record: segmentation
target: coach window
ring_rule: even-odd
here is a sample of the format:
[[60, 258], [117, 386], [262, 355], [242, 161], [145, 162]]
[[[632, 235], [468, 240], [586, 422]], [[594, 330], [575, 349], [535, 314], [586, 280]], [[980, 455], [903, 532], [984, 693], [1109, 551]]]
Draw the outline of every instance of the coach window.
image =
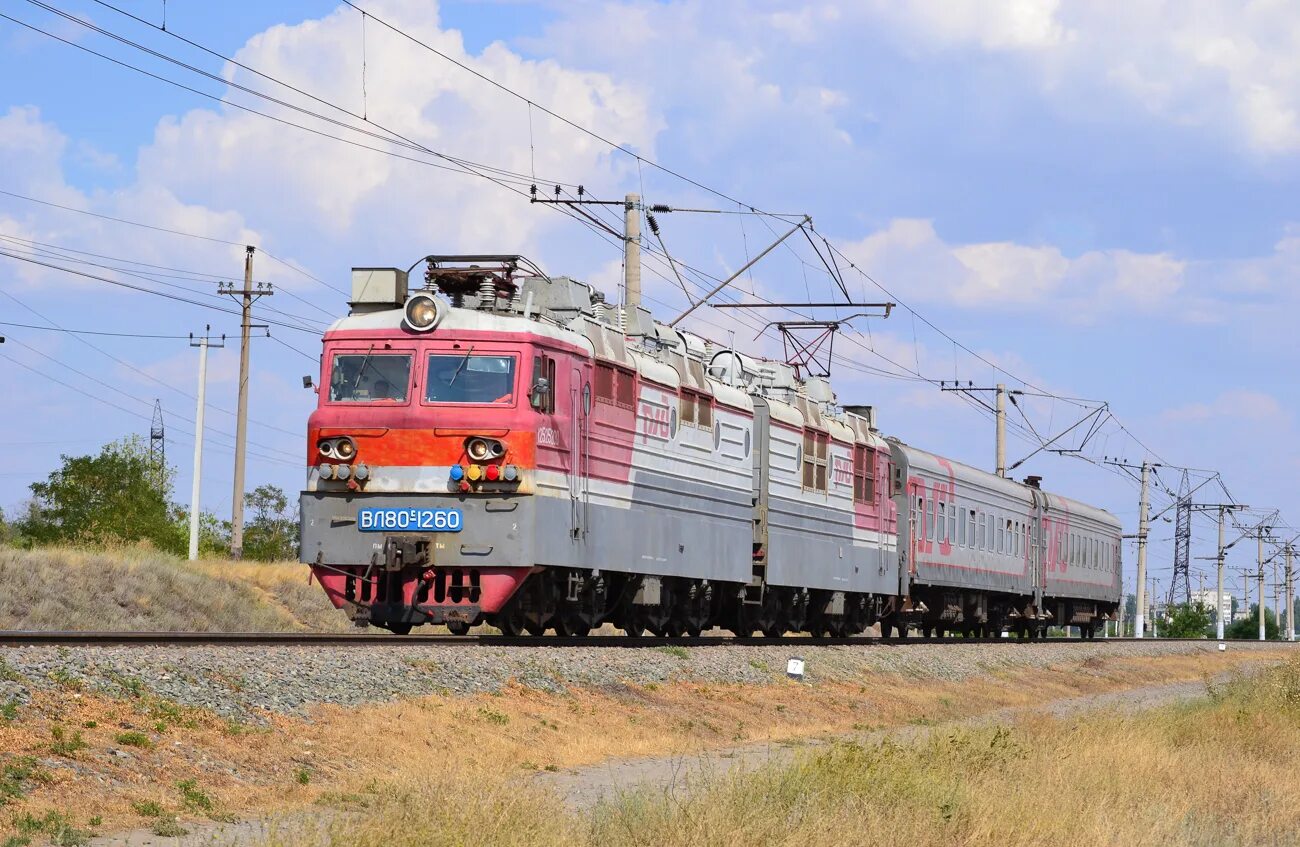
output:
[[957, 525], [958, 521], [957, 514], [957, 508], [955, 504], [950, 503], [948, 511], [948, 532], [947, 536], [950, 543], [955, 543], [957, 535]]
[[946, 505], [944, 501], [937, 501], [936, 512], [936, 540], [942, 543], [946, 538]]
[[976, 510], [972, 509], [967, 511], [967, 520], [968, 524], [967, 531], [967, 536], [971, 547], [975, 547], [976, 543], [976, 523], [977, 515]]
[[998, 521], [996, 525], [995, 540], [995, 552], [1000, 554], [1005, 552], [1005, 530], [1001, 521]]
[[829, 438], [829, 434], [805, 428], [804, 435], [803, 466], [803, 487], [810, 490], [827, 491], [827, 462]]
[[964, 548], [967, 544], [967, 510], [962, 506], [958, 511], [958, 545]]
[[975, 524], [972, 533], [973, 538], [976, 549], [983, 551], [986, 545], [985, 538], [985, 526], [983, 512], [974, 511]]

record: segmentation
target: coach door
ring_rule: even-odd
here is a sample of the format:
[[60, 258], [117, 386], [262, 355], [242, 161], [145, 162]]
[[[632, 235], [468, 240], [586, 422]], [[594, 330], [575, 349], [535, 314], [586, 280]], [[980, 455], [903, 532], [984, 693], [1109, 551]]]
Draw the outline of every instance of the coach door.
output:
[[592, 391], [590, 382], [580, 367], [573, 367], [570, 376], [570, 431], [567, 435], [570, 446], [568, 468], [568, 481], [570, 501], [570, 536], [576, 540], [585, 538], [589, 515], [590, 475], [590, 435], [589, 418], [592, 400]]
[[1043, 595], [1046, 588], [1046, 564], [1048, 557], [1046, 548], [1050, 538], [1045, 526], [1046, 497], [1040, 490], [1030, 489], [1031, 501], [1031, 514], [1029, 524], [1030, 537], [1028, 566], [1032, 581], [1035, 605], [1041, 609]]

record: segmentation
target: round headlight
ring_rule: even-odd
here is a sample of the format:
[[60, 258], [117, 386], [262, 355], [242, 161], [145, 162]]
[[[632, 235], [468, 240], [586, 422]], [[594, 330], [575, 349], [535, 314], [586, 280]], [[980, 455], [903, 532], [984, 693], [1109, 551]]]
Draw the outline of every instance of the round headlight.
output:
[[356, 453], [356, 443], [350, 438], [341, 438], [336, 440], [334, 447], [335, 452], [338, 457], [345, 460], [352, 458]]
[[471, 459], [477, 462], [483, 461], [491, 457], [493, 452], [490, 443], [485, 439], [476, 437], [468, 440], [466, 444], [466, 452]]
[[319, 467], [319, 475], [321, 479], [331, 479], [333, 476], [333, 465], [327, 464], [321, 464]]
[[361, 481], [368, 479], [369, 475], [369, 470], [367, 466], [363, 464], [358, 464], [355, 468], [353, 475], [356, 480]]
[[431, 330], [437, 325], [442, 313], [442, 308], [439, 302], [433, 295], [426, 292], [417, 292], [408, 299], [404, 311], [404, 322], [410, 329], [422, 332]]
[[335, 478], [342, 480], [347, 480], [351, 475], [351, 468], [347, 465], [337, 465], [335, 468]]
[[318, 450], [321, 455], [329, 457], [333, 457], [334, 442], [330, 440], [323, 440], [318, 443]]

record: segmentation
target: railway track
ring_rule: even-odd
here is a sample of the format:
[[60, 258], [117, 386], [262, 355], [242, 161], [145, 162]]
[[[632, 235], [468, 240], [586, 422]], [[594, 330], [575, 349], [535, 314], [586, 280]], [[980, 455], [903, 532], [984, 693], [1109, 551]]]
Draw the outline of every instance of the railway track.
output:
[[1113, 638], [1088, 641], [1076, 638], [1052, 638], [1027, 641], [1011, 638], [882, 638], [866, 636], [839, 638], [814, 638], [803, 636], [738, 638], [730, 636], [712, 636], [673, 638], [649, 637], [631, 638], [619, 635], [600, 635], [580, 637], [510, 637], [494, 635], [457, 635], [441, 634], [397, 636], [387, 633], [269, 633], [255, 632], [233, 633], [176, 632], [0, 631], [0, 647], [41, 646], [419, 646], [496, 647], [596, 647], [618, 649], [676, 646], [687, 647], [714, 646], [856, 646], [923, 645], [927, 644], [968, 645], [1007, 643], [1025, 644], [1056, 643], [1096, 644], [1109, 642], [1154, 641], [1177, 641], [1181, 639], [1153, 639]]

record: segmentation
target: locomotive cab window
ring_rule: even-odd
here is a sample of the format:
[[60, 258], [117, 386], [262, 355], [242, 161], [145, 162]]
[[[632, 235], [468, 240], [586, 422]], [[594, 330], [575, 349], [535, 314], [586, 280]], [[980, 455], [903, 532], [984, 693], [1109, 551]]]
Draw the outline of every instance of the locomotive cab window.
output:
[[428, 355], [425, 394], [425, 401], [431, 403], [475, 404], [513, 404], [515, 397], [515, 357], [510, 355], [496, 355], [474, 354], [471, 349], [464, 354], [456, 353], [447, 354], [437, 353]]
[[357, 353], [335, 354], [332, 361], [329, 386], [329, 401], [334, 402], [374, 402], [383, 401], [404, 403], [407, 399], [410, 380], [412, 356], [408, 354], [374, 353]]

